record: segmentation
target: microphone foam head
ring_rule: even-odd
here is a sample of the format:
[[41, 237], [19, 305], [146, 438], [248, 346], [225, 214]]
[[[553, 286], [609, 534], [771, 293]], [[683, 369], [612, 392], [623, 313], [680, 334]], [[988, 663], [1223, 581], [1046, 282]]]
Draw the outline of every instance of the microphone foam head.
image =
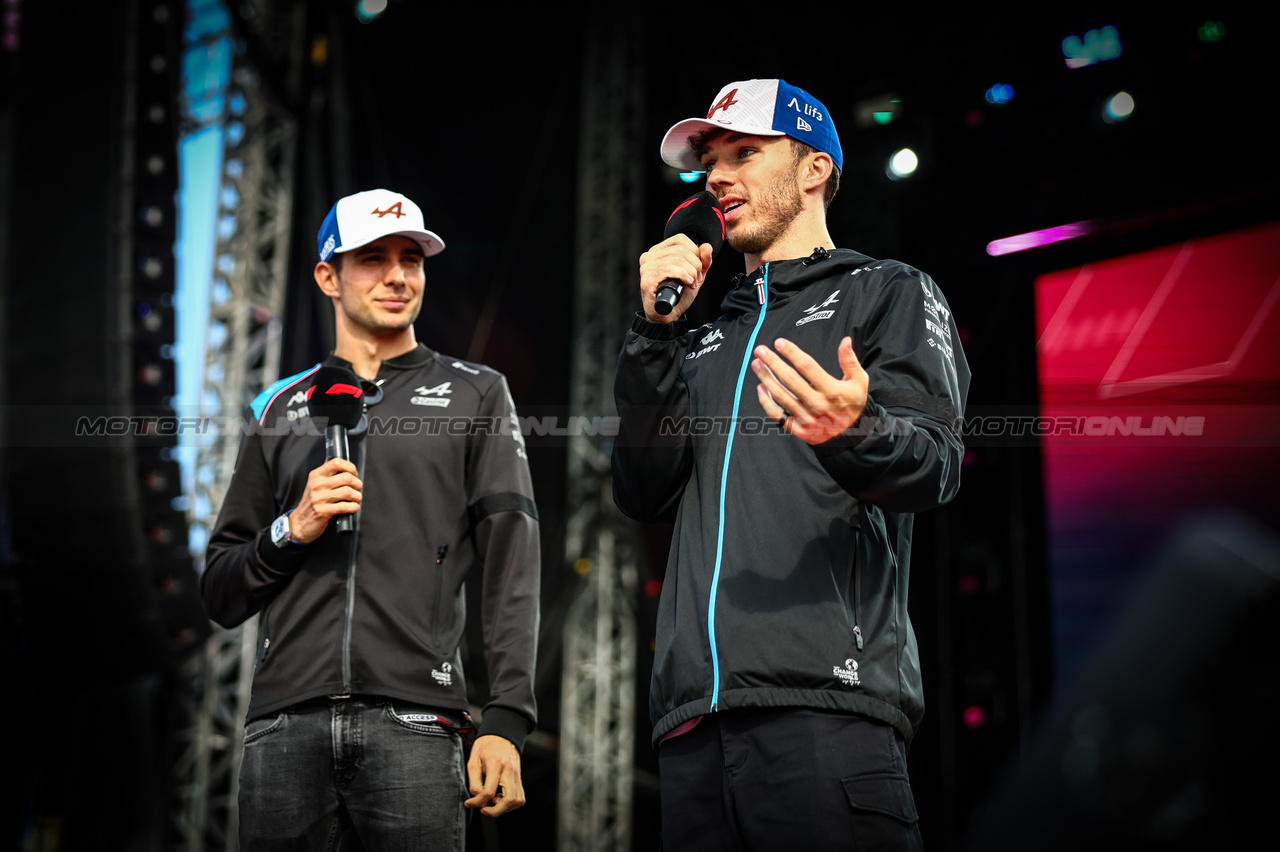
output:
[[725, 237], [725, 222], [723, 212], [713, 192], [705, 190], [691, 196], [679, 205], [670, 216], [664, 234], [664, 239], [679, 234], [686, 234], [697, 246], [708, 242], [713, 250], [713, 257], [717, 255], [723, 244]]
[[309, 415], [313, 418], [326, 417], [330, 425], [341, 425], [348, 429], [356, 427], [363, 413], [364, 393], [360, 379], [352, 370], [335, 366], [322, 366], [315, 374], [310, 388], [307, 393]]

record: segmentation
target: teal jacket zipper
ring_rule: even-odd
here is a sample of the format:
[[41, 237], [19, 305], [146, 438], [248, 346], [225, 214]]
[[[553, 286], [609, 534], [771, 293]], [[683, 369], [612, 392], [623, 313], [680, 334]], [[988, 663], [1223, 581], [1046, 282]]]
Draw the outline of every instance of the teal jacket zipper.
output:
[[715, 562], [709, 598], [707, 623], [713, 669], [713, 687], [710, 711], [717, 712], [720, 686], [720, 671], [715, 626], [715, 615], [718, 587], [723, 551], [726, 494], [728, 470], [737, 427], [742, 389], [757, 337], [764, 321], [768, 303], [768, 282], [769, 264], [766, 262], [761, 282], [758, 286], [760, 305], [759, 317], [749, 339], [740, 369], [735, 389], [730, 428], [723, 461], [719, 494], [717, 543]]

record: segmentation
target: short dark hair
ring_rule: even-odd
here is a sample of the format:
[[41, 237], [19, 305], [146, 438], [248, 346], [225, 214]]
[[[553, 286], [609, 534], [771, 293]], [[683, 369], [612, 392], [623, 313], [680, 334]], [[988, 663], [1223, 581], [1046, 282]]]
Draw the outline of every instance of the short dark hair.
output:
[[[835, 164], [833, 159], [832, 172], [825, 186], [824, 193], [824, 211], [829, 208], [837, 193], [839, 188], [841, 174], [840, 170]], [[792, 137], [788, 137], [791, 144], [794, 162], [798, 165], [803, 158], [811, 153], [816, 153], [816, 149], [806, 143]]]
[[334, 268], [335, 272], [340, 273], [343, 265], [344, 253], [334, 252], [327, 262]]
[[[701, 151], [713, 140], [732, 131], [719, 128], [709, 128], [690, 135], [687, 139], [688, 147], [701, 156]], [[828, 209], [834, 199], [839, 188], [841, 172], [839, 168], [832, 162], [832, 173], [825, 186], [824, 193], [824, 210]], [[797, 166], [803, 158], [812, 153], [817, 153], [816, 149], [804, 142], [793, 137], [788, 136], [793, 155], [794, 162]]]

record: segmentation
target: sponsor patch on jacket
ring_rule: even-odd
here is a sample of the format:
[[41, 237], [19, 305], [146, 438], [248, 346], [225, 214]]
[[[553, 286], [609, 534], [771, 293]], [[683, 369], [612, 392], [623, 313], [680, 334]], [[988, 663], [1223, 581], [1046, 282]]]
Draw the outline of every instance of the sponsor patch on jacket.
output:
[[447, 381], [429, 389], [425, 385], [414, 389], [415, 396], [410, 398], [411, 404], [434, 407], [446, 407], [450, 404], [451, 400], [447, 395], [451, 393], [451, 382]]
[[824, 310], [820, 310], [840, 300], [838, 290], [830, 295], [823, 303], [814, 305], [804, 310], [807, 315], [796, 322], [795, 326], [801, 326], [813, 321], [829, 319], [835, 314], [835, 309]]
[[850, 658], [845, 660], [844, 667], [837, 666], [833, 667], [833, 676], [846, 686], [861, 686], [858, 670], [858, 665], [857, 661]]

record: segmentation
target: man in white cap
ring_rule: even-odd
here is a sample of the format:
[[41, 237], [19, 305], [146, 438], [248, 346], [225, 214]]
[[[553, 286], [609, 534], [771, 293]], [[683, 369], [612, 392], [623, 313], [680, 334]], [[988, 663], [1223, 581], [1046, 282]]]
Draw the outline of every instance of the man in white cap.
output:
[[[662, 157], [671, 166], [702, 171], [723, 212], [727, 242], [745, 256], [745, 267], [712, 323], [691, 330], [682, 315], [700, 294], [714, 251], [678, 233], [640, 256], [641, 310], [626, 337], [614, 386], [622, 426], [613, 450], [614, 500], [633, 519], [676, 524], [659, 606], [650, 709], [659, 756], [663, 849], [919, 849], [921, 841], [905, 757], [924, 713], [918, 656], [906, 604], [913, 514], [947, 503], [958, 490], [962, 446], [956, 431], [970, 376], [947, 303], [933, 279], [908, 265], [836, 248], [825, 223], [844, 161], [830, 111], [809, 93], [774, 79], [731, 82], [715, 97], [706, 116], [674, 124], [661, 144]], [[658, 287], [674, 279], [684, 293], [668, 314], [654, 309]]]
[[[536, 719], [533, 686], [540, 580], [539, 531], [525, 448], [505, 378], [489, 368], [439, 354], [416, 341], [413, 323], [423, 303], [425, 259], [445, 249], [440, 237], [425, 228], [420, 208], [405, 196], [379, 188], [346, 197], [336, 202], [319, 231], [315, 282], [335, 306], [336, 348], [323, 363], [267, 387], [250, 406], [252, 422], [208, 547], [201, 589], [210, 617], [228, 628], [258, 614], [258, 649], [240, 780], [240, 840], [245, 850], [330, 849], [345, 832], [357, 834], [364, 848], [388, 850], [462, 850], [468, 807], [496, 817], [525, 803], [519, 752]], [[465, 627], [464, 579], [474, 566], [480, 566], [484, 641], [490, 691], [474, 742], [459, 648]], [[320, 428], [308, 428], [310, 394], [325, 388], [363, 401], [359, 422], [349, 431], [350, 453], [329, 458]], [[339, 530], [341, 518], [355, 518], [351, 533]]]

